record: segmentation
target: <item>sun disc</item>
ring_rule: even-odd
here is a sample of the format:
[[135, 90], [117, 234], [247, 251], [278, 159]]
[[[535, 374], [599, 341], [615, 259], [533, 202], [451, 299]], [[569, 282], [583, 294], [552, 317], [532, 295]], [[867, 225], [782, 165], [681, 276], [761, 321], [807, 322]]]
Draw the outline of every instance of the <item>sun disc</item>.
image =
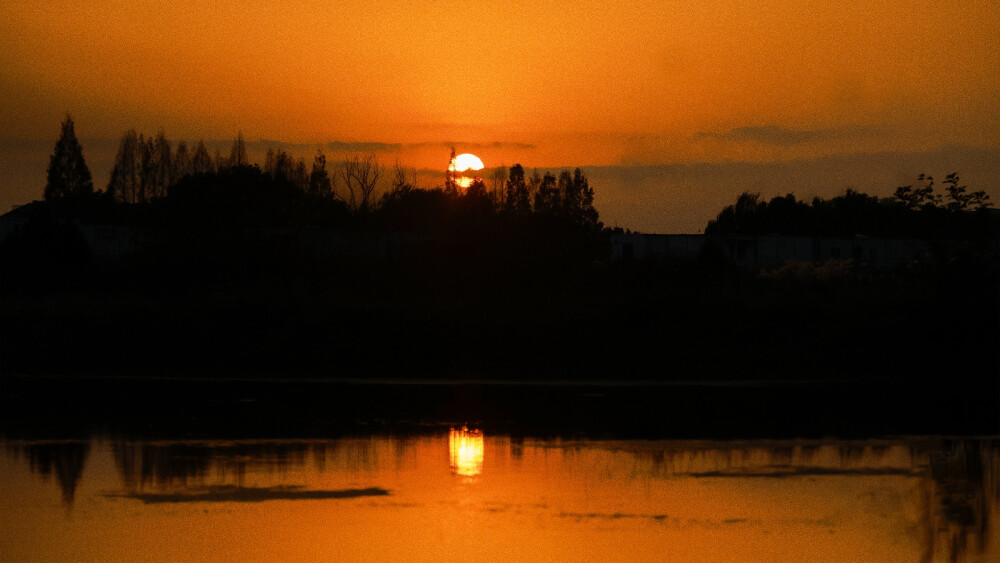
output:
[[484, 168], [484, 164], [480, 158], [470, 153], [464, 153], [455, 157], [454, 164], [454, 170], [458, 172], [463, 172], [469, 170], [480, 170]]

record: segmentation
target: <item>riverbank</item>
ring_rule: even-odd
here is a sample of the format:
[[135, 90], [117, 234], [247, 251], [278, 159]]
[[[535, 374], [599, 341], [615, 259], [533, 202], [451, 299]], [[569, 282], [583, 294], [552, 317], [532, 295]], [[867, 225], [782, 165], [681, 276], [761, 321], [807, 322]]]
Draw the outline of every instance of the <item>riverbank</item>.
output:
[[95, 434], [156, 439], [325, 438], [375, 433], [418, 434], [466, 425], [495, 433], [537, 437], [649, 439], [860, 438], [906, 435], [994, 435], [1000, 427], [997, 395], [943, 383], [892, 384], [884, 381], [736, 382], [673, 385], [645, 382], [616, 383], [579, 381], [522, 384], [514, 382], [334, 382], [322, 380], [201, 379], [5, 376], [0, 377], [0, 433], [8, 439], [73, 439]]

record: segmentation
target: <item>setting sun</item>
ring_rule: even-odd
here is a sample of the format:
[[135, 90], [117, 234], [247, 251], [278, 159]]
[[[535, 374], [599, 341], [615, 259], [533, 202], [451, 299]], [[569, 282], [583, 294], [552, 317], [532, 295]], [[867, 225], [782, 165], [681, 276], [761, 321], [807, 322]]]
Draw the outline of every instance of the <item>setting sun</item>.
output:
[[[0, 18], [0, 88], [5, 102], [0, 112], [1, 212], [36, 199], [52, 148], [47, 140], [67, 112], [73, 115], [96, 190], [108, 186], [120, 135], [133, 129], [147, 137], [162, 129], [169, 140], [228, 154], [229, 143], [240, 130], [248, 141], [248, 160], [262, 162], [268, 148], [310, 161], [321, 148], [331, 164], [362, 152], [420, 171], [419, 188], [441, 186], [450, 147], [461, 153], [455, 172], [518, 163], [541, 172], [587, 167], [604, 223], [649, 233], [698, 233], [723, 202], [746, 191], [772, 196], [809, 189], [808, 197], [836, 195], [847, 186], [881, 197], [916, 175], [961, 172], [966, 182], [1000, 200], [1000, 135], [998, 70], [1000, 15], [991, 2], [915, 2], [826, 3], [809, 10], [790, 0], [646, 3], [625, 11], [609, 0], [585, 0], [564, 5], [459, 1], [447, 10], [396, 2], [295, 3], [295, 10], [227, 0], [124, 9], [119, 1], [97, 0], [69, 8], [41, 8], [35, 2], [6, 2]], [[489, 33], [457, 34], [448, 41], [428, 41], [441, 30], [460, 30], [470, 21], [481, 22]], [[476, 79], [458, 79], [473, 68]]]
[[470, 153], [464, 153], [455, 157], [454, 161], [452, 165], [453, 169], [458, 172], [464, 172], [468, 170], [478, 171], [484, 169], [484, 164], [480, 158]]
[[[449, 171], [457, 176], [454, 179], [455, 183], [462, 188], [468, 188], [474, 183], [478, 176], [474, 173], [483, 169], [484, 165], [481, 159], [475, 155], [468, 153], [463, 153], [454, 157], [449, 166]], [[456, 175], [461, 174], [461, 176]]]
[[7, 0], [0, 12], [0, 543], [0, 561], [344, 560], [841, 562], [845, 561], [1000, 562], [1000, 155], [1000, 0], [917, 1], [677, 0], [547, 2], [450, 0], [444, 5], [394, 0], [156, 2]]

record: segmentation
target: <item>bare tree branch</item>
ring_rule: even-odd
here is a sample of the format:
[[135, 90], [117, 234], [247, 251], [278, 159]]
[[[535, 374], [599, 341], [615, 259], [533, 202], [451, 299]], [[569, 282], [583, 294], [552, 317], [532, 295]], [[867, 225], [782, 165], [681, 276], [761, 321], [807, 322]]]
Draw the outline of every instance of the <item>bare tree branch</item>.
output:
[[379, 162], [375, 154], [371, 153], [364, 155], [357, 154], [345, 160], [341, 173], [341, 177], [350, 194], [350, 205], [352, 210], [364, 212], [369, 210], [373, 202], [373, 194], [384, 171], [384, 167]]

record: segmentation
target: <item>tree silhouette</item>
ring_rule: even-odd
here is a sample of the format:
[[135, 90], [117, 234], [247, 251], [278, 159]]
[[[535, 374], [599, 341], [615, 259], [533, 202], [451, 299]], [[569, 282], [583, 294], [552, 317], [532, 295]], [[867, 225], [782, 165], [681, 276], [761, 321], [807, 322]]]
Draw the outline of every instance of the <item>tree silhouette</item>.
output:
[[560, 191], [555, 176], [547, 172], [546, 173], [539, 184], [538, 189], [535, 193], [535, 199], [534, 208], [537, 213], [549, 215], [556, 215], [560, 212], [562, 205]]
[[568, 217], [572, 216], [572, 209], [579, 206], [579, 195], [573, 184], [573, 176], [567, 169], [560, 172], [558, 179], [558, 193], [560, 198], [559, 205], [559, 214]]
[[198, 144], [192, 158], [191, 170], [195, 174], [211, 173], [215, 171], [215, 167], [211, 157], [203, 140], [199, 140]]
[[326, 157], [322, 151], [318, 150], [313, 162], [312, 169], [309, 179], [309, 192], [323, 197], [333, 197], [332, 183], [328, 172], [326, 168]]
[[710, 220], [705, 230], [705, 234], [757, 234], [757, 215], [765, 205], [762, 201], [759, 193], [744, 192], [738, 198], [734, 205], [730, 205], [721, 210], [714, 220]]
[[572, 223], [590, 228], [600, 228], [599, 215], [593, 204], [594, 193], [581, 169], [576, 168], [571, 176], [568, 171], [561, 172], [559, 180], [559, 190], [562, 196], [562, 206], [561, 211]]
[[397, 158], [393, 167], [391, 181], [391, 186], [388, 192], [384, 194], [381, 199], [381, 204], [391, 201], [397, 201], [408, 195], [412, 190], [416, 189], [416, 171], [403, 166]]
[[957, 173], [950, 173], [943, 182], [946, 186], [949, 202], [947, 205], [948, 210], [957, 211], [976, 210], [990, 207], [989, 196], [985, 191], [967, 192], [967, 186], [959, 185], [959, 177]]
[[486, 188], [485, 182], [480, 178], [475, 178], [466, 191], [466, 197], [470, 199], [485, 199], [492, 203]]
[[162, 129], [157, 132], [156, 138], [152, 140], [151, 174], [152, 182], [152, 192], [151, 197], [157, 198], [166, 196], [168, 189], [172, 182], [172, 157], [170, 144], [165, 135]]
[[224, 157], [220, 149], [216, 148], [215, 153], [213, 159], [214, 166], [216, 171], [221, 171], [229, 167], [229, 162], [228, 158]]
[[279, 178], [287, 179], [291, 174], [291, 158], [285, 151], [280, 149], [276, 151], [272, 148], [268, 148], [265, 159], [263, 171], [273, 178]]
[[44, 193], [45, 201], [51, 201], [61, 197], [88, 195], [93, 193], [93, 187], [91, 175], [84, 159], [81, 146], [76, 137], [72, 117], [67, 113], [66, 119], [62, 124], [60, 137], [56, 143], [54, 151], [50, 159], [47, 175], [47, 181]]
[[529, 214], [531, 209], [531, 205], [523, 167], [519, 164], [515, 164], [510, 169], [506, 183], [504, 208], [509, 213], [516, 216], [523, 216]]
[[289, 180], [302, 191], [305, 192], [309, 190], [310, 180], [310, 176], [304, 159], [301, 157], [295, 160]]
[[192, 173], [191, 166], [191, 159], [187, 147], [186, 141], [179, 141], [171, 165], [170, 185], [175, 184], [185, 176]]
[[239, 131], [237, 136], [232, 145], [229, 160], [229, 165], [234, 167], [241, 166], [246, 166], [249, 164], [242, 131]]
[[[304, 191], [309, 191], [312, 177], [307, 170], [304, 159], [300, 158], [296, 160], [285, 151], [280, 149], [276, 151], [269, 148], [265, 157], [264, 172], [277, 180], [287, 180]], [[325, 155], [323, 165], [325, 170]]]
[[451, 147], [448, 167], [446, 173], [446, 177], [444, 189], [445, 193], [450, 194], [457, 194], [457, 172], [455, 168], [456, 152], [455, 148]]
[[527, 197], [529, 204], [529, 212], [531, 202], [534, 200], [542, 185], [543, 179], [538, 170], [536, 169], [532, 172], [531, 176], [526, 178], [526, 187]]
[[892, 198], [882, 199], [851, 189], [829, 200], [817, 197], [810, 203], [798, 201], [792, 194], [776, 197], [765, 203], [758, 194], [742, 193], [734, 204], [726, 207], [705, 228], [706, 235], [765, 235], [769, 234], [849, 237], [857, 235], [896, 237], [914, 237], [926, 240], [985, 239], [995, 232], [998, 224], [988, 214], [980, 212], [989, 206], [985, 192], [968, 193], [966, 186], [960, 185], [957, 174], [949, 174], [944, 182], [948, 195], [946, 204], [942, 195], [934, 193], [934, 179], [926, 174], [918, 177], [922, 185], [897, 187]]
[[[149, 201], [166, 196], [169, 186], [180, 177], [174, 166], [171, 146], [162, 130], [158, 131], [157, 136], [148, 138], [129, 129], [123, 136], [120, 142], [106, 193], [116, 200], [127, 203], [136, 203]], [[186, 161], [186, 146], [184, 158]]]
[[353, 212], [368, 212], [374, 202], [373, 194], [384, 169], [373, 152], [366, 155], [354, 155], [345, 161], [341, 170], [341, 177], [350, 195], [349, 205]]
[[934, 180], [932, 176], [920, 174], [917, 181], [925, 183], [921, 186], [915, 187], [911, 185], [898, 187], [893, 196], [901, 203], [910, 209], [923, 209], [937, 207], [941, 202], [942, 196], [933, 192]]
[[506, 166], [502, 165], [493, 169], [491, 173], [492, 187], [492, 191], [491, 195], [497, 207], [502, 208], [506, 203], [506, 194], [505, 196], [506, 183], [510, 172]]
[[134, 129], [126, 132], [121, 139], [107, 189], [107, 193], [115, 200], [127, 203], [136, 203], [138, 198], [140, 178], [140, 138]]
[[140, 178], [138, 200], [144, 202], [155, 198], [155, 173], [153, 160], [154, 150], [152, 139], [145, 139], [141, 133], [139, 139], [140, 157], [139, 161], [140, 169]]

